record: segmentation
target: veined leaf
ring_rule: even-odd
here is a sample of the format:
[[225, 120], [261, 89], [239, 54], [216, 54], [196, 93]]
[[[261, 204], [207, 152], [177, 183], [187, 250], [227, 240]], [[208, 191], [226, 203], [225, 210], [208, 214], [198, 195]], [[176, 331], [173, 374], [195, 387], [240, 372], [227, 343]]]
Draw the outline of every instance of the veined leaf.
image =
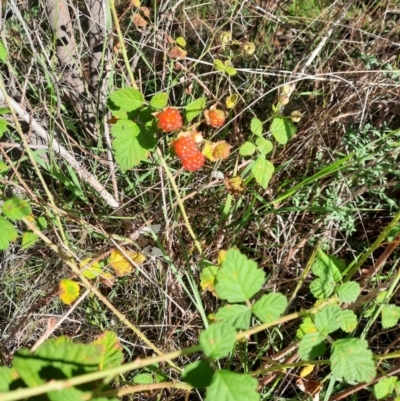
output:
[[78, 298], [80, 290], [78, 283], [72, 280], [68, 279], [62, 279], [59, 286], [60, 288], [60, 298], [63, 303], [67, 305], [71, 304]]
[[333, 345], [333, 349], [331, 357], [331, 369], [334, 377], [338, 379], [342, 378], [348, 382], [369, 382], [376, 376], [374, 360], [372, 352], [368, 349], [368, 345], [367, 341], [355, 338], [337, 340]]
[[264, 323], [269, 323], [274, 321], [278, 319], [282, 315], [286, 308], [288, 303], [286, 298], [283, 294], [277, 293], [271, 293], [262, 296], [252, 307], [252, 312]]
[[253, 165], [251, 169], [251, 171], [258, 184], [261, 185], [262, 188], [266, 189], [268, 186], [270, 180], [274, 172], [274, 165], [269, 161], [264, 158], [264, 156], [260, 156]]
[[251, 309], [244, 305], [237, 305], [225, 305], [219, 309], [215, 316], [217, 322], [222, 322], [227, 323], [233, 326], [238, 329], [247, 330], [250, 326], [251, 313]]
[[285, 145], [295, 134], [297, 130], [296, 126], [293, 123], [290, 119], [282, 117], [275, 117], [272, 121], [270, 128], [271, 133], [278, 143]]
[[265, 280], [265, 274], [262, 270], [258, 268], [257, 263], [249, 259], [244, 255], [240, 253], [237, 249], [232, 248], [227, 251], [225, 259], [220, 269], [217, 274], [216, 287], [215, 285], [216, 292], [220, 298], [232, 303], [241, 302], [248, 300], [260, 290]]
[[120, 108], [121, 111], [125, 111], [127, 112], [135, 110], [142, 106], [144, 102], [144, 98], [142, 94], [139, 90], [133, 88], [127, 87], [128, 88], [121, 89], [114, 92], [109, 95], [110, 98], [113, 103]]
[[228, 324], [224, 323], [213, 323], [205, 330], [200, 333], [199, 340], [200, 345], [204, 354], [209, 358], [213, 359], [217, 359], [222, 358], [228, 355], [233, 349], [235, 343], [236, 331], [234, 327]]

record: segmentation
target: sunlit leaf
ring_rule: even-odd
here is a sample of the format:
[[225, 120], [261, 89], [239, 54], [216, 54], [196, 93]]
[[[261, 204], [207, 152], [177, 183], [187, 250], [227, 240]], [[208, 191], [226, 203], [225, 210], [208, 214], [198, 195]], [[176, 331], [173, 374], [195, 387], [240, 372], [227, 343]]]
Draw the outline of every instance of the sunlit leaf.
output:
[[5, 216], [10, 219], [14, 221], [18, 220], [22, 220], [24, 218], [29, 216], [32, 212], [31, 208], [28, 201], [21, 199], [17, 197], [13, 197], [8, 199], [4, 202], [2, 210]]
[[61, 300], [64, 304], [69, 305], [73, 303], [79, 296], [80, 289], [78, 283], [72, 280], [68, 279], [62, 279], [59, 286], [60, 292], [59, 296]]
[[133, 269], [132, 261], [135, 264], [140, 264], [145, 261], [146, 257], [142, 254], [134, 251], [124, 251], [123, 254], [120, 250], [116, 249], [111, 252], [110, 257], [110, 264], [114, 271], [117, 276], [122, 276], [130, 273]]
[[333, 376], [337, 379], [342, 379], [342, 378], [348, 382], [369, 382], [376, 376], [375, 365], [373, 358], [373, 353], [369, 350], [367, 341], [355, 338], [351, 338], [349, 339], [343, 339], [335, 341], [333, 345], [333, 350], [330, 358], [331, 362], [331, 368]]
[[228, 355], [233, 349], [235, 343], [236, 331], [234, 327], [226, 323], [213, 323], [205, 330], [200, 333], [199, 340], [200, 345], [204, 354], [209, 358], [213, 359], [217, 359], [222, 358]]

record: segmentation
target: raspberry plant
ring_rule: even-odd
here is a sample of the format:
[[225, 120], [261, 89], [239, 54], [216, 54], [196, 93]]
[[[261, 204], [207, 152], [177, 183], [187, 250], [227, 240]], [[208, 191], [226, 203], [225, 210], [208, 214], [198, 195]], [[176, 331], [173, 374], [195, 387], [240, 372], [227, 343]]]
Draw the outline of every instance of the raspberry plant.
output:
[[[0, 387], [3, 401], [9, 401], [46, 393], [51, 401], [70, 397], [94, 400], [117, 399], [109, 395], [108, 378], [122, 372], [145, 367], [155, 362], [202, 351], [204, 358], [184, 366], [181, 379], [190, 388], [206, 389], [206, 401], [217, 401], [225, 399], [236, 401], [256, 401], [260, 399], [257, 376], [261, 378], [263, 371], [248, 372], [232, 371], [229, 360], [235, 352], [237, 344], [250, 336], [289, 320], [305, 318], [299, 329], [300, 337], [299, 354], [305, 365], [316, 363], [315, 359], [325, 354], [330, 346], [329, 364], [334, 379], [352, 382], [368, 382], [376, 376], [375, 359], [365, 340], [345, 337], [332, 340], [329, 335], [341, 328], [345, 333], [354, 330], [346, 326], [350, 314], [356, 316], [352, 311], [346, 310], [344, 302], [358, 297], [354, 288], [337, 289], [338, 296], [327, 298], [310, 309], [284, 316], [288, 303], [284, 294], [264, 290], [266, 274], [258, 265], [233, 247], [227, 251], [220, 266], [208, 266], [203, 269], [202, 280], [209, 281], [209, 287], [221, 301], [228, 302], [216, 312], [214, 320], [199, 336], [199, 345], [168, 355], [146, 359], [123, 365], [121, 347], [114, 333], [106, 332], [91, 344], [74, 343], [66, 337], [48, 340], [34, 352], [24, 349], [17, 352], [10, 368], [0, 367]], [[325, 283], [339, 276], [339, 270], [335, 270], [337, 260], [322, 253], [313, 270]], [[376, 384], [375, 391], [381, 398], [396, 387], [397, 379]], [[11, 391], [18, 380], [19, 393]], [[329, 338], [329, 347], [325, 340]], [[276, 369], [281, 369], [278, 362]]]

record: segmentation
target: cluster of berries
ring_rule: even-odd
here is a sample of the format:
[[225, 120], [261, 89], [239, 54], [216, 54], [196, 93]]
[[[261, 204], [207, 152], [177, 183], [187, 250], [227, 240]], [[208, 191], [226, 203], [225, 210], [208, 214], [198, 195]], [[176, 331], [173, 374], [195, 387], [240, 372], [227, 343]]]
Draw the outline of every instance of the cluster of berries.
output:
[[[196, 133], [189, 133], [186, 135], [180, 135], [172, 144], [175, 154], [181, 159], [183, 168], [186, 170], [191, 172], [199, 170], [205, 164], [205, 155], [198, 149], [196, 141]], [[173, 132], [182, 128], [183, 122], [182, 116], [178, 110], [172, 107], [168, 107], [157, 114], [158, 122], [158, 128], [165, 132]], [[225, 122], [225, 112], [214, 107], [204, 112], [207, 124], [215, 128], [221, 127]], [[212, 156], [215, 160], [220, 159], [224, 159], [228, 157], [230, 152], [230, 146], [224, 141], [217, 143], [213, 146]]]

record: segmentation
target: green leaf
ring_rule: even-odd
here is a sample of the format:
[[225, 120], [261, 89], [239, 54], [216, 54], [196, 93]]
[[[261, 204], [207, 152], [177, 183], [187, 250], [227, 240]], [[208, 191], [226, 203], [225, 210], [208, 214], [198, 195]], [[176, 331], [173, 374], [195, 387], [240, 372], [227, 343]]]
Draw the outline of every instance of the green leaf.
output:
[[206, 103], [206, 99], [207, 98], [204, 97], [197, 99], [188, 104], [185, 108], [185, 112], [186, 120], [187, 122], [191, 122], [194, 118], [201, 114], [205, 108]]
[[175, 41], [177, 45], [182, 46], [180, 47], [184, 47], [186, 46], [186, 42], [185, 38], [181, 37], [178, 37]]
[[220, 267], [216, 266], [208, 266], [202, 269], [200, 276], [200, 285], [202, 290], [206, 290], [212, 292], [216, 291], [215, 290], [215, 284], [217, 273]]
[[396, 384], [397, 380], [397, 377], [391, 376], [393, 377], [386, 377], [382, 379], [377, 383], [374, 386], [374, 393], [376, 398], [379, 399], [387, 398], [387, 397], [391, 396], [395, 389]]
[[[127, 120], [123, 120], [117, 122], [112, 128], [111, 132], [115, 138], [112, 145], [115, 152], [115, 157], [118, 164], [123, 172], [137, 165], [142, 161], [147, 159], [149, 152], [146, 143], [146, 148], [142, 146], [144, 143], [143, 139], [146, 139], [146, 132], [141, 133], [139, 126], [134, 122]], [[150, 135], [147, 139], [151, 139]]]
[[382, 312], [381, 310], [382, 316], [382, 327], [385, 329], [390, 328], [395, 326], [400, 318], [400, 307], [390, 304], [382, 306]]
[[231, 248], [227, 252], [221, 267], [217, 274], [216, 284], [215, 289], [220, 299], [226, 300], [231, 303], [242, 302], [248, 300], [260, 291], [265, 281], [265, 274], [258, 266], [256, 262], [250, 260], [237, 249]]
[[30, 387], [37, 386], [51, 380], [59, 380], [73, 377], [74, 375], [94, 372], [98, 370], [101, 354], [99, 346], [91, 344], [84, 344], [74, 343], [69, 339], [65, 337], [58, 337], [60, 338], [48, 340], [43, 344], [32, 354], [29, 349], [20, 349], [14, 356], [12, 365], [16, 370], [23, 381]]
[[270, 128], [271, 133], [279, 144], [285, 145], [295, 134], [297, 130], [296, 126], [293, 123], [290, 119], [281, 117], [275, 117], [272, 121]]
[[0, 174], [7, 172], [10, 168], [6, 163], [1, 160], [0, 161]]
[[251, 171], [258, 184], [261, 185], [262, 188], [266, 189], [268, 186], [270, 180], [274, 172], [274, 166], [271, 162], [267, 160], [262, 156], [260, 156], [253, 165], [251, 169]]
[[104, 332], [92, 343], [99, 346], [102, 352], [101, 359], [99, 366], [99, 370], [104, 370], [109, 368], [116, 367], [121, 365], [123, 361], [123, 355], [121, 343], [117, 337], [116, 333], [109, 331]]
[[226, 67], [224, 63], [220, 60], [219, 59], [215, 59], [214, 61], [214, 65], [217, 70], [223, 72], [225, 72]]
[[16, 379], [18, 378], [18, 375], [16, 371], [7, 367], [1, 366], [0, 367], [0, 393], [6, 392], [9, 391], [10, 384]]
[[236, 331], [234, 327], [228, 324], [224, 323], [213, 323], [205, 330], [200, 333], [199, 340], [200, 345], [204, 354], [209, 358], [213, 359], [217, 359], [222, 358], [228, 355], [233, 349], [235, 343]]
[[121, 111], [125, 111], [127, 112], [135, 110], [141, 107], [144, 102], [144, 98], [142, 94], [139, 90], [133, 88], [127, 87], [128, 88], [121, 89], [114, 92], [109, 95], [110, 98], [113, 103], [120, 108]]
[[247, 306], [241, 305], [226, 305], [219, 309], [215, 316], [217, 322], [227, 323], [233, 326], [237, 329], [247, 330], [250, 327], [251, 311]]
[[213, 370], [207, 360], [199, 360], [184, 367], [183, 373], [182, 374], [182, 378], [185, 382], [198, 389], [202, 389], [208, 387], [211, 383], [213, 375]]
[[314, 318], [314, 322], [316, 327], [319, 332], [325, 336], [339, 329], [341, 324], [342, 312], [341, 308], [337, 305], [329, 305], [318, 311]]
[[333, 293], [334, 289], [334, 284], [330, 281], [319, 278], [316, 278], [318, 279], [313, 280], [310, 285], [310, 291], [313, 295], [315, 298], [323, 300], [327, 299]]
[[261, 136], [262, 134], [262, 129], [263, 123], [257, 118], [252, 118], [251, 122], [250, 123], [250, 129], [252, 133], [258, 136]]
[[9, 247], [9, 242], [12, 242], [16, 240], [18, 236], [18, 233], [12, 224], [8, 221], [2, 217], [0, 216], [0, 251], [5, 250]]
[[352, 332], [357, 326], [358, 322], [357, 316], [356, 315], [353, 311], [349, 310], [342, 310], [341, 326], [340, 326], [342, 330], [348, 333]]
[[30, 231], [28, 231], [24, 233], [22, 237], [22, 241], [21, 248], [23, 249], [27, 249], [35, 244], [39, 238], [38, 235]]
[[305, 361], [309, 360], [314, 359], [324, 354], [326, 349], [325, 336], [318, 332], [313, 332], [304, 335], [299, 345], [299, 349], [298, 350], [300, 358]]
[[315, 275], [322, 278], [332, 278], [335, 282], [339, 282], [342, 278], [341, 271], [344, 269], [345, 265], [344, 261], [332, 255], [328, 255], [321, 250], [319, 250], [317, 254], [317, 258], [312, 267], [312, 270]]
[[250, 156], [255, 153], [256, 147], [252, 142], [247, 141], [241, 145], [239, 149], [239, 154], [242, 156]]
[[85, 393], [75, 388], [63, 388], [65, 389], [51, 391], [47, 393], [47, 395], [50, 401], [84, 401], [88, 399], [88, 393]]
[[331, 369], [334, 377], [338, 379], [342, 378], [348, 382], [369, 382], [376, 376], [373, 354], [368, 348], [368, 343], [364, 340], [353, 338], [351, 339], [345, 339], [337, 340], [333, 345], [333, 349], [330, 360], [331, 360]]
[[153, 375], [150, 373], [141, 373], [134, 376], [133, 382], [137, 384], [150, 384], [154, 382]]
[[273, 150], [273, 146], [272, 142], [262, 137], [260, 137], [256, 139], [257, 150], [262, 154], [264, 155], [269, 153]]
[[6, 62], [8, 55], [7, 51], [2, 41], [0, 39], [0, 61], [5, 62]]
[[2, 137], [8, 130], [8, 126], [7, 121], [3, 120], [5, 119], [0, 119], [0, 138], [2, 138]]
[[46, 229], [48, 224], [47, 225], [47, 221], [45, 217], [41, 216], [37, 219], [37, 222], [40, 228], [42, 229]]
[[320, 278], [314, 280], [310, 285], [310, 291], [316, 298], [321, 299], [326, 299], [333, 293], [336, 283], [341, 280], [341, 274], [339, 268], [343, 267], [342, 266], [342, 261], [337, 258], [330, 256], [326, 254], [320, 250], [317, 255], [317, 257], [312, 267], [313, 274]]
[[278, 319], [282, 315], [286, 308], [288, 303], [286, 297], [280, 293], [271, 293], [262, 296], [252, 307], [252, 310], [256, 317], [264, 323], [269, 323], [274, 321]]
[[299, 328], [296, 333], [296, 337], [300, 339], [302, 339], [305, 335], [309, 333], [316, 332], [317, 330], [311, 318], [309, 317], [305, 317]]
[[233, 67], [229, 67], [231, 66], [227, 67], [226, 68], [225, 72], [230, 76], [233, 76], [237, 74], [237, 70]]
[[259, 401], [260, 397], [257, 391], [258, 381], [254, 378], [247, 374], [242, 374], [224, 370], [219, 370], [214, 373], [211, 385], [207, 390], [205, 401]]
[[14, 221], [18, 220], [22, 220], [24, 218], [28, 216], [32, 213], [31, 207], [27, 201], [16, 197], [12, 197], [4, 202], [2, 210], [5, 216]]
[[361, 291], [360, 285], [354, 281], [350, 281], [343, 284], [338, 287], [337, 292], [340, 301], [344, 303], [351, 303], [355, 301], [359, 295]]
[[162, 109], [167, 106], [168, 102], [168, 94], [164, 92], [156, 94], [151, 98], [150, 102], [150, 106], [157, 110]]

